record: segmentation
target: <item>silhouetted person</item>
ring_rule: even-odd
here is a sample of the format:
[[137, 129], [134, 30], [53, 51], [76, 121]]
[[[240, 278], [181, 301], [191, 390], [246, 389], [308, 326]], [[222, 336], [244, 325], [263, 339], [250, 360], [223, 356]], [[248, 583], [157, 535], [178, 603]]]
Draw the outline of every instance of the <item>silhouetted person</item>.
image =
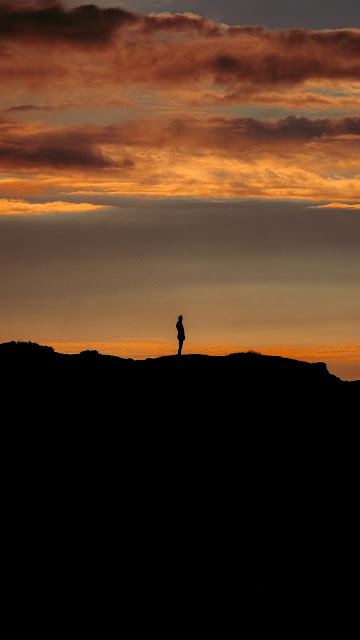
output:
[[179, 343], [178, 355], [180, 356], [185, 338], [185, 334], [184, 327], [182, 321], [183, 317], [184, 316], [180, 315], [177, 322], [176, 327], [178, 333], [177, 336]]

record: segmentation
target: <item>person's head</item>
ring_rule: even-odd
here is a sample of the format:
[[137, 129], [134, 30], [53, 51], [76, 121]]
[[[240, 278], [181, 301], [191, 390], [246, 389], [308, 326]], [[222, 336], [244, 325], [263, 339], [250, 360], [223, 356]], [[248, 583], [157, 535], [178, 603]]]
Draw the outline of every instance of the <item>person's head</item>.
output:
[[179, 315], [178, 319], [182, 321], [183, 317], [182, 315]]

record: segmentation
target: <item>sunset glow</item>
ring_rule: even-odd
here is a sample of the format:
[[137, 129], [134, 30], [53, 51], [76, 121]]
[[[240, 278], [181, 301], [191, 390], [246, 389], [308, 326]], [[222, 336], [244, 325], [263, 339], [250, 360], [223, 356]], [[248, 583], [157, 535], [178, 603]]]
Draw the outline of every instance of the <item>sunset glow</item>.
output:
[[182, 312], [187, 335], [183, 353], [223, 354], [251, 349], [264, 353], [328, 363], [330, 370], [346, 379], [360, 378], [360, 307], [358, 292], [360, 273], [360, 160], [360, 30], [342, 22], [340, 9], [337, 23], [312, 29], [311, 10], [306, 14], [309, 26], [294, 27], [289, 8], [288, 24], [243, 15], [238, 3], [228, 2], [227, 14], [211, 1], [206, 15], [197, 15], [195, 2], [128, 3], [99, 0], [97, 4], [80, 6], [80, 2], [0, 1], [0, 79], [3, 88], [0, 99], [0, 286], [2, 305], [0, 340], [34, 340], [71, 353], [90, 348], [124, 357], [143, 358], [173, 353], [176, 346], [175, 321]]
[[[218, 344], [190, 344], [184, 351], [184, 356], [187, 352], [213, 356], [219, 356], [251, 351], [271, 356], [280, 356], [284, 358], [291, 358], [308, 362], [327, 362], [328, 369], [331, 373], [341, 378], [352, 377], [360, 380], [360, 344], [333, 345], [304, 348], [278, 346], [261, 348], [257, 351], [240, 345]], [[126, 343], [51, 343], [56, 352], [70, 354], [90, 350], [95, 350], [104, 355], [115, 355], [122, 358], [143, 359], [174, 355], [174, 344], [168, 344], [130, 341]]]

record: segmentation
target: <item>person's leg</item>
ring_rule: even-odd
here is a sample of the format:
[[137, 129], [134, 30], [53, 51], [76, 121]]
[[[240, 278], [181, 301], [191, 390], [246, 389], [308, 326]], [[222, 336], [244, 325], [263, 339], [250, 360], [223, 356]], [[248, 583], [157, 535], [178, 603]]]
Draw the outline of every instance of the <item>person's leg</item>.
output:
[[183, 340], [179, 339], [179, 344], [178, 355], [181, 355], [182, 348], [183, 344]]

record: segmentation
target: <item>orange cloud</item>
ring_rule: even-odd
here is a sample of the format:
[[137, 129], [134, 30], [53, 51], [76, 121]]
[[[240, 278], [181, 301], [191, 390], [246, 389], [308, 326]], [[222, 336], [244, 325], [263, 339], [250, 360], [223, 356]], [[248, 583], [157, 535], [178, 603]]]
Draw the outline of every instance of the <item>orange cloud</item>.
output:
[[91, 211], [97, 209], [104, 208], [103, 205], [96, 205], [85, 203], [74, 203], [58, 201], [43, 203], [30, 203], [24, 200], [6, 199], [0, 199], [0, 215], [36, 215], [59, 212], [70, 212]]
[[168, 90], [166, 94], [168, 103], [173, 106], [181, 104], [198, 108], [220, 108], [241, 105], [250, 105], [262, 108], [279, 108], [306, 112], [311, 111], [318, 111], [337, 110], [345, 112], [357, 111], [359, 106], [359, 92], [353, 88], [348, 90], [348, 94], [330, 95], [315, 93], [305, 82], [300, 91], [291, 87], [275, 91], [270, 88], [264, 92], [258, 87], [240, 87], [235, 90], [226, 91], [221, 88], [204, 90], [200, 89], [189, 90], [182, 88], [173, 91]]
[[291, 117], [274, 120], [256, 120], [252, 118], [198, 117], [183, 113], [177, 117], [131, 118], [111, 126], [48, 127], [3, 120], [0, 130], [0, 167], [8, 173], [11, 168], [15, 175], [0, 181], [0, 196], [9, 198], [41, 193], [50, 200], [59, 200], [58, 193], [87, 194], [111, 194], [179, 196], [184, 194], [207, 197], [233, 197], [298, 198], [331, 203], [347, 202], [354, 208], [353, 202], [360, 201], [360, 175], [358, 167], [360, 136], [360, 117], [310, 119], [303, 117]]
[[[51, 92], [61, 89], [75, 97], [82, 91], [90, 95], [94, 88], [101, 88], [106, 96], [111, 91], [121, 93], [126, 86], [140, 87], [154, 91], [164, 88], [202, 89], [205, 104], [217, 96], [222, 103], [240, 104], [250, 98], [266, 105], [266, 94], [270, 93], [268, 104], [279, 104], [281, 92], [313, 81], [320, 85], [336, 82], [359, 82], [360, 30], [354, 29], [319, 31], [300, 29], [272, 31], [262, 27], [231, 27], [220, 25], [193, 14], [159, 14], [144, 16], [117, 8], [101, 9], [92, 4], [66, 10], [58, 2], [49, 7], [35, 9], [9, 5], [0, 7], [0, 41], [5, 54], [0, 61], [0, 76], [15, 95], [25, 88]], [[309, 93], [302, 98], [302, 104], [307, 103], [315, 108], [330, 108], [338, 99]], [[348, 97], [350, 109], [355, 107], [351, 96], [343, 96], [344, 107]]]
[[360, 209], [360, 204], [358, 203], [347, 204], [345, 203], [333, 202], [327, 204], [317, 205], [316, 209], [317, 208], [322, 208], [351, 209]]
[[313, 155], [318, 151], [333, 158], [338, 146], [342, 154], [345, 146], [348, 154], [357, 153], [360, 139], [360, 117], [324, 118], [288, 117], [276, 120], [257, 120], [253, 118], [231, 118], [222, 116], [198, 117], [183, 112], [176, 117], [171, 116], [131, 118], [110, 126], [81, 126], [45, 128], [40, 125], [27, 125], [3, 120], [0, 130], [0, 164], [28, 167], [41, 165], [59, 167], [73, 166], [82, 169], [118, 169], [131, 168], [144, 150], [160, 153], [164, 150], [170, 150], [174, 155], [182, 153], [200, 157], [202, 153], [217, 152], [228, 157], [245, 158], [282, 155]]
[[[6, 168], [31, 168], [35, 169], [40, 166], [63, 168], [78, 167], [91, 170], [113, 166], [113, 161], [105, 157], [101, 150], [94, 144], [89, 135], [83, 135], [81, 129], [62, 129], [56, 128], [48, 130], [37, 126], [16, 124], [15, 122], [3, 120], [0, 124], [0, 164]], [[126, 165], [127, 162], [125, 158], [122, 163]]]
[[[301, 167], [295, 154], [291, 165], [288, 158], [266, 159], [255, 162], [244, 159], [240, 162], [235, 158], [212, 154], [193, 156], [185, 154], [172, 154], [165, 151], [157, 154], [143, 150], [138, 153], [135, 167], [121, 173], [111, 172], [96, 175], [85, 172], [65, 172], [34, 174], [33, 179], [25, 178], [22, 182], [5, 180], [4, 191], [9, 195], [38, 193], [45, 194], [47, 198], [58, 198], [59, 193], [82, 195], [132, 195], [165, 196], [169, 197], [189, 195], [203, 197], [240, 198], [289, 198], [336, 202], [340, 200], [352, 202], [360, 200], [360, 176], [325, 177], [310, 168]], [[3, 187], [0, 180], [0, 195]]]
[[[224, 106], [242, 104], [302, 109], [357, 108], [359, 96], [360, 30], [311, 31], [307, 30], [271, 31], [261, 27], [226, 27], [192, 14], [177, 15], [163, 14], [144, 16], [118, 9], [100, 9], [93, 5], [67, 10], [57, 2], [43, 3], [35, 8], [20, 2], [0, 7], [0, 40], [4, 54], [0, 59], [0, 76], [13, 103], [5, 102], [0, 120], [0, 168], [5, 175], [0, 182], [0, 197], [16, 198], [40, 194], [49, 199], [62, 200], [66, 193], [225, 197], [299, 198], [331, 203], [360, 201], [360, 174], [358, 168], [360, 117], [324, 118], [292, 117], [276, 119], [230, 118], [221, 111]], [[64, 126], [54, 109], [73, 109], [95, 103], [100, 111], [102, 105], [137, 107], [132, 118], [121, 119], [115, 115], [112, 126]], [[39, 118], [36, 122], [20, 122], [30, 117]], [[194, 104], [190, 112], [180, 106]], [[43, 124], [44, 116], [53, 126]]]

